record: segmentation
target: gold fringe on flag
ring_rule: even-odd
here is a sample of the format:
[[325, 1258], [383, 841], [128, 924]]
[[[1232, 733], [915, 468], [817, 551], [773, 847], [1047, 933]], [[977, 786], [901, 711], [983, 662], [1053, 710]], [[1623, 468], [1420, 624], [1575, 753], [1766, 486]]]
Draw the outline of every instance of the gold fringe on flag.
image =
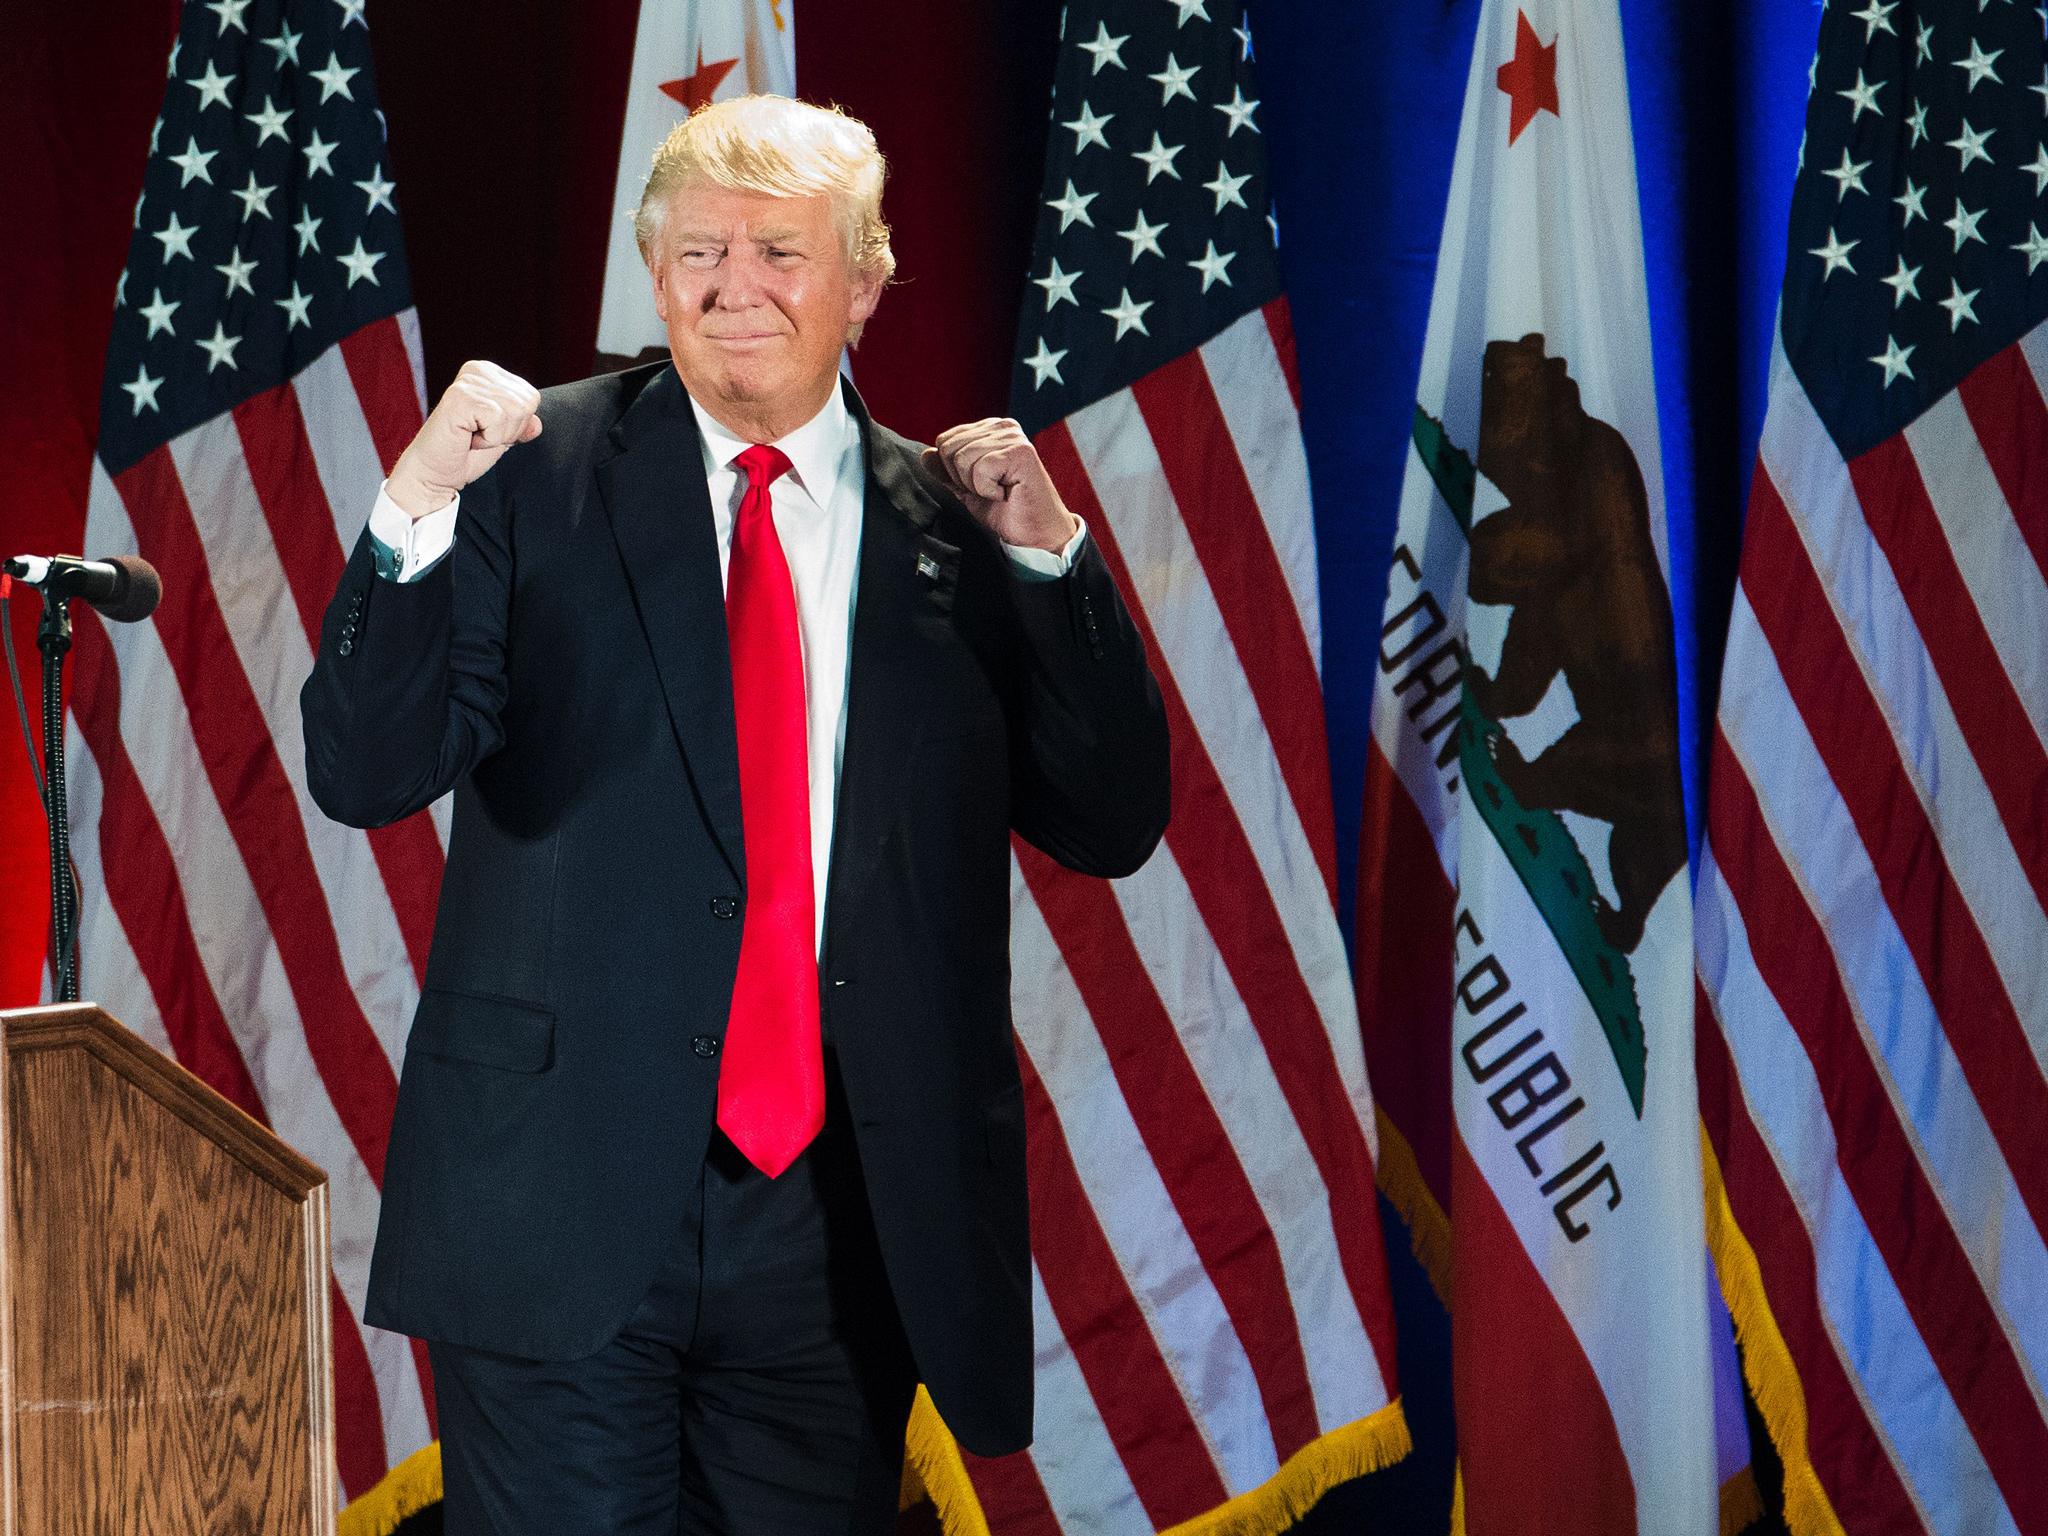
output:
[[416, 1452], [388, 1472], [373, 1488], [348, 1504], [340, 1514], [336, 1536], [390, 1536], [404, 1520], [442, 1499], [443, 1487], [440, 1447], [437, 1440]]
[[1408, 1227], [1412, 1250], [1430, 1280], [1440, 1302], [1448, 1309], [1450, 1304], [1452, 1239], [1450, 1221], [1422, 1176], [1411, 1146], [1382, 1110], [1375, 1112], [1380, 1147], [1376, 1182]]
[[[1160, 1536], [1275, 1536], [1303, 1518], [1323, 1495], [1338, 1484], [1384, 1468], [1408, 1454], [1412, 1443], [1399, 1398], [1368, 1417], [1327, 1433], [1293, 1454], [1268, 1481], [1216, 1508], [1164, 1531]], [[945, 1536], [991, 1536], [956, 1444], [921, 1386], [909, 1425], [905, 1493], [920, 1490], [933, 1499]]]
[[1784, 1519], [1793, 1536], [1845, 1536], [1844, 1529], [1809, 1459], [1806, 1408], [1802, 1386], [1768, 1301], [1755, 1252], [1735, 1221], [1711, 1140], [1701, 1126], [1707, 1238], [1740, 1344], [1745, 1376], [1784, 1467]]

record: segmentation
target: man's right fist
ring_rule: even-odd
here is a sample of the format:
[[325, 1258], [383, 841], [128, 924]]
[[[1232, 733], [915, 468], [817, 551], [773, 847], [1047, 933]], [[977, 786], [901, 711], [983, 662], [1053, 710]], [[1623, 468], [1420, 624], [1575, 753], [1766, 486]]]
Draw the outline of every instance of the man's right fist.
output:
[[394, 503], [416, 520], [452, 503], [462, 488], [489, 470], [511, 445], [535, 439], [542, 432], [538, 391], [520, 377], [489, 361], [474, 360], [466, 362], [397, 462], [387, 480], [386, 491]]

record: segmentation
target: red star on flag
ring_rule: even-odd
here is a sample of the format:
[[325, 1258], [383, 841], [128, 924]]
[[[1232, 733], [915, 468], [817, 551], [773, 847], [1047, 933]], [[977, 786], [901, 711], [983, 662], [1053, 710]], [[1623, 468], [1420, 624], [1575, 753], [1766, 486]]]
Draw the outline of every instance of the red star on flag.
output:
[[1510, 146], [1541, 109], [1558, 115], [1559, 107], [1556, 80], [1556, 38], [1548, 45], [1541, 44], [1525, 12], [1518, 12], [1515, 56], [1497, 71], [1498, 87], [1511, 98], [1509, 137]]
[[711, 102], [714, 92], [737, 62], [737, 58], [716, 61], [707, 65], [703, 59], [701, 40], [698, 45], [695, 72], [683, 78], [662, 83], [659, 89], [684, 106], [687, 111], [692, 113]]

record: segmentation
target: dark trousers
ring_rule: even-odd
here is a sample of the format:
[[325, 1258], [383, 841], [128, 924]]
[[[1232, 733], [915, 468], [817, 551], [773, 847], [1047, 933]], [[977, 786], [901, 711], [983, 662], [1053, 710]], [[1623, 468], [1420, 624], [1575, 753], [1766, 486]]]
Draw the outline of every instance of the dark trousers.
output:
[[645, 1299], [611, 1345], [572, 1362], [537, 1362], [436, 1344], [429, 1347], [438, 1396], [448, 1536], [861, 1536], [894, 1530], [905, 1432], [916, 1376], [882, 1269], [844, 1105], [835, 1103], [826, 1131], [781, 1177], [768, 1180], [716, 1132], [701, 1174], [702, 1199]]

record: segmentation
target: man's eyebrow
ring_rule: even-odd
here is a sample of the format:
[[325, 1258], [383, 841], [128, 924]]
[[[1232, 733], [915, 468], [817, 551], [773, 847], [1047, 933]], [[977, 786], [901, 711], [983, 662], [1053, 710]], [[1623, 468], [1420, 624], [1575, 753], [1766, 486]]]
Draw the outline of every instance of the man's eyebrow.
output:
[[715, 232], [706, 230], [684, 228], [674, 231], [674, 238], [679, 241], [692, 244], [721, 245], [726, 243], [725, 237]]
[[794, 226], [780, 226], [753, 231], [752, 238], [756, 244], [775, 244], [780, 245], [802, 243], [803, 231]]

